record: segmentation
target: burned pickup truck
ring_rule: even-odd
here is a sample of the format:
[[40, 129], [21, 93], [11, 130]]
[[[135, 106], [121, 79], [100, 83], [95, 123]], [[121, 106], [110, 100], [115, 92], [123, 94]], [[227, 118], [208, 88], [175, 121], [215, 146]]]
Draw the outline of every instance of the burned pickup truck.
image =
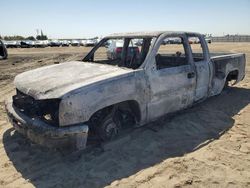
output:
[[[245, 74], [245, 54], [221, 54], [210, 53], [206, 42], [203, 36], [197, 33], [185, 32], [141, 32], [137, 33], [114, 34], [104, 38], [80, 61], [73, 61], [44, 67], [22, 73], [17, 76], [14, 81], [16, 88], [16, 95], [6, 102], [6, 109], [9, 118], [16, 130], [37, 143], [50, 147], [68, 146], [77, 149], [85, 148], [88, 136], [93, 134], [98, 135], [101, 140], [105, 141], [113, 139], [126, 127], [141, 126], [162, 116], [191, 106], [211, 96], [218, 95], [229, 82], [235, 84], [242, 80]], [[122, 42], [122, 46], [112, 51], [112, 59], [108, 53], [108, 45], [115, 41]], [[182, 42], [177, 44], [166, 44], [162, 41], [175, 39]], [[199, 40], [199, 44], [189, 44], [189, 38], [195, 38]], [[137, 49], [130, 51], [139, 39], [142, 43]]]

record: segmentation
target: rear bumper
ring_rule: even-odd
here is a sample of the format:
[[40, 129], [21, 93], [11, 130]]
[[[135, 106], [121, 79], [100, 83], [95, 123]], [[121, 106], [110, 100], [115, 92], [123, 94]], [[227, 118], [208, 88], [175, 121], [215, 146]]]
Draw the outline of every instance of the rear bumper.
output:
[[85, 148], [86, 146], [88, 134], [88, 126], [83, 124], [66, 127], [55, 127], [48, 124], [37, 118], [31, 118], [26, 115], [22, 113], [16, 108], [13, 105], [12, 100], [5, 101], [5, 106], [9, 120], [15, 129], [17, 131], [34, 142], [41, 145], [51, 148], [66, 148], [76, 150], [80, 150]]

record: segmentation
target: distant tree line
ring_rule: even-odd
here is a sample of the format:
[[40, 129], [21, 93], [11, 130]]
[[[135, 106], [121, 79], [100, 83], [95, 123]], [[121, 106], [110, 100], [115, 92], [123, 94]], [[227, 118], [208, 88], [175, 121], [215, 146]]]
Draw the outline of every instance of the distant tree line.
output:
[[1, 37], [2, 39], [7, 40], [22, 40], [26, 39], [22, 36], [17, 35], [15, 36], [5, 36]]
[[38, 40], [48, 40], [47, 36], [45, 35], [39, 35], [35, 38]]
[[13, 36], [1, 36], [0, 34], [0, 39], [7, 40], [37, 40], [35, 39], [40, 40], [48, 40], [48, 38], [45, 34], [44, 36], [41, 32], [41, 35], [37, 35], [36, 38], [33, 36], [24, 37], [22, 36], [17, 35]]

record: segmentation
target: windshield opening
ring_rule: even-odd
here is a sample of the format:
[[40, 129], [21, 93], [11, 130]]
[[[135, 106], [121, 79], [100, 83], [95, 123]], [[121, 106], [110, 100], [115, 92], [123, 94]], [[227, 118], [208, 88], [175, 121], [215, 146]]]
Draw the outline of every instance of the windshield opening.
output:
[[92, 63], [108, 64], [110, 65], [136, 69], [140, 67], [144, 61], [147, 55], [151, 45], [152, 41], [152, 37], [148, 37], [146, 38], [116, 38], [118, 39], [111, 38], [107, 38], [103, 40], [85, 57], [83, 61], [94, 62]]

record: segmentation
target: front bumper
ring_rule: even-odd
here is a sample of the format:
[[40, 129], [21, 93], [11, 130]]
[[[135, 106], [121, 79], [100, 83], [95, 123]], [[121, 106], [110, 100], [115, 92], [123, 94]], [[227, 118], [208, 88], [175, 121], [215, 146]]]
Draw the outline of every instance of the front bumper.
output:
[[9, 120], [15, 129], [17, 131], [35, 143], [51, 148], [66, 148], [76, 150], [80, 150], [85, 148], [86, 146], [88, 134], [88, 126], [83, 124], [65, 127], [55, 127], [48, 124], [37, 118], [31, 118], [19, 111], [13, 104], [12, 100], [8, 100], [5, 102], [5, 106]]

